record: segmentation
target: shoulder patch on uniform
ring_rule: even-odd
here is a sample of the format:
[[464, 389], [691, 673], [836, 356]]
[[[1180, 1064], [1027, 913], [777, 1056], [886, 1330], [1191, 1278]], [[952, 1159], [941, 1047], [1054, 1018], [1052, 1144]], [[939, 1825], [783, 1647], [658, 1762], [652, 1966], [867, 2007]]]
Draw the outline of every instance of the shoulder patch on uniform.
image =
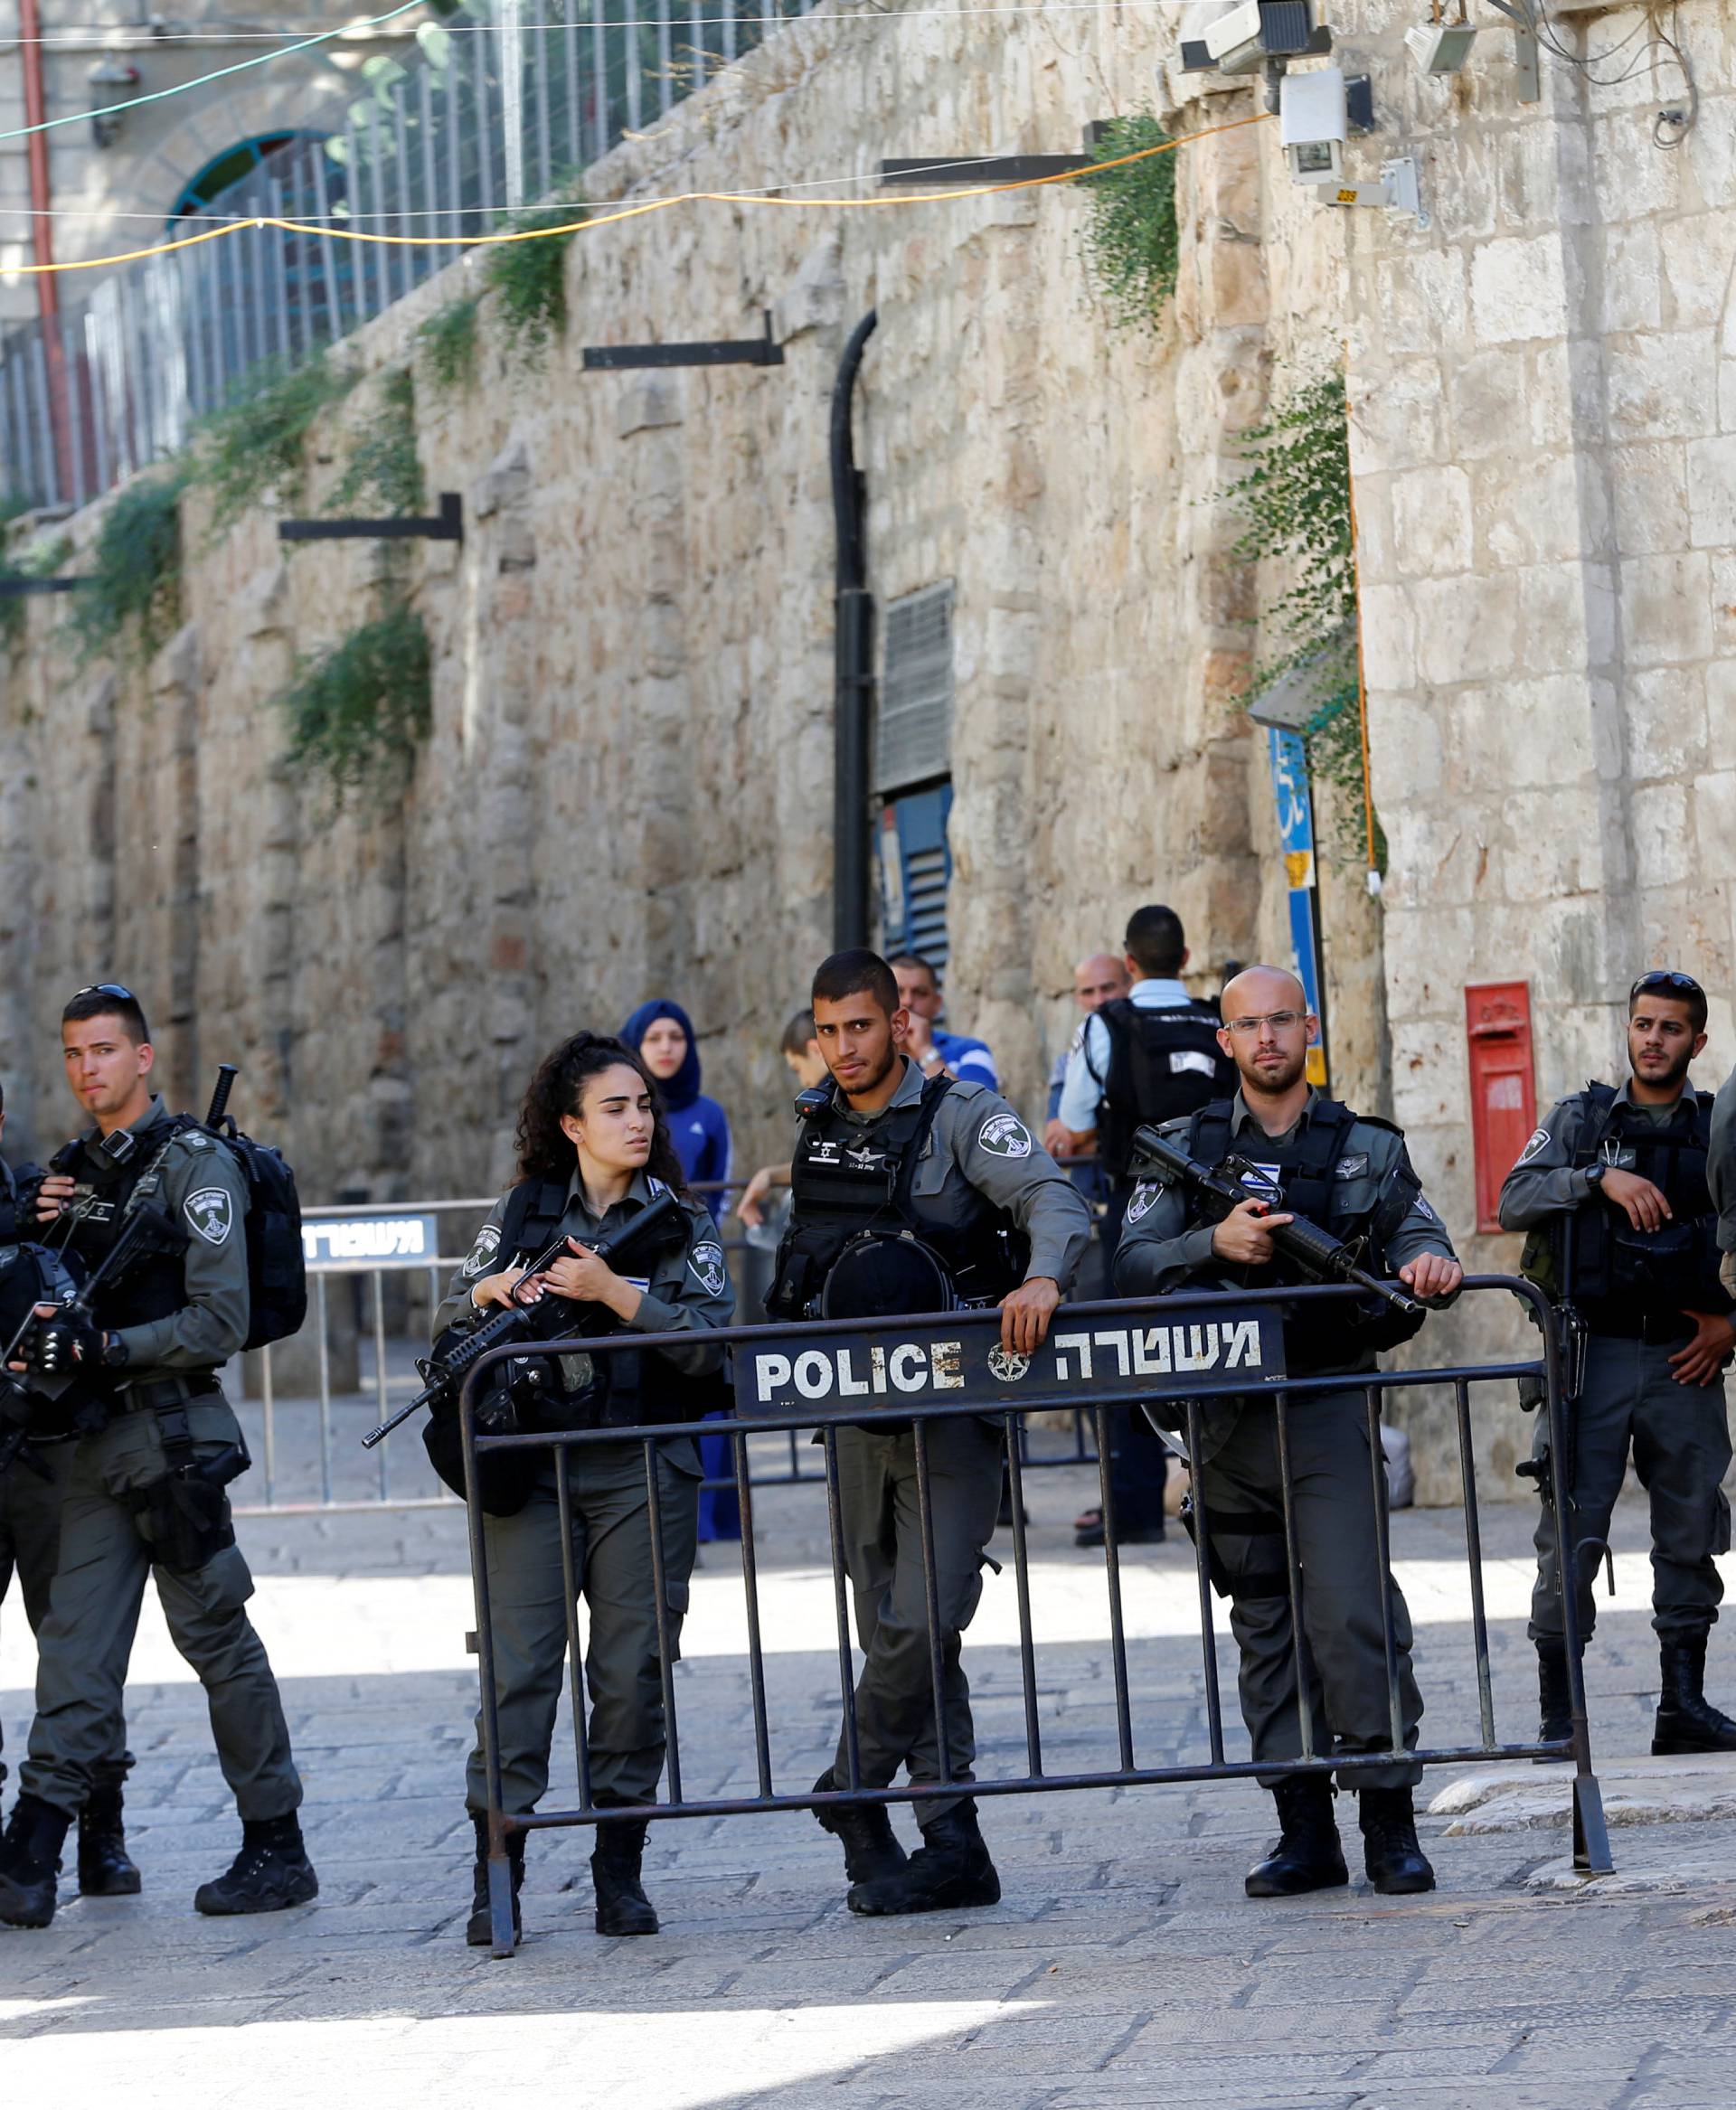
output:
[[719, 1244], [707, 1240], [695, 1244], [688, 1256], [688, 1267], [709, 1295], [715, 1296], [722, 1295], [727, 1281], [727, 1273], [722, 1250]]
[[1533, 1131], [1516, 1161], [1516, 1164], [1522, 1166], [1527, 1163], [1543, 1151], [1552, 1141], [1548, 1128], [1540, 1126]]
[[483, 1275], [499, 1249], [500, 1231], [498, 1225], [489, 1224], [484, 1227], [472, 1251], [464, 1265], [463, 1273], [467, 1278], [476, 1278]]
[[1140, 1182], [1135, 1188], [1129, 1199], [1124, 1216], [1124, 1223], [1130, 1225], [1139, 1222], [1156, 1203], [1165, 1191], [1166, 1182], [1156, 1179], [1147, 1179]]
[[1431, 1221], [1439, 1221], [1438, 1214], [1420, 1189], [1413, 1197], [1412, 1206], [1417, 1211]]
[[988, 1154], [1009, 1159], [1028, 1157], [1033, 1147], [1030, 1133], [1017, 1116], [1008, 1110], [991, 1115], [984, 1123], [976, 1137], [977, 1146]]
[[204, 1187], [188, 1195], [184, 1203], [184, 1214], [190, 1228], [204, 1241], [215, 1247], [225, 1245], [233, 1227], [233, 1201], [227, 1189], [221, 1187]]

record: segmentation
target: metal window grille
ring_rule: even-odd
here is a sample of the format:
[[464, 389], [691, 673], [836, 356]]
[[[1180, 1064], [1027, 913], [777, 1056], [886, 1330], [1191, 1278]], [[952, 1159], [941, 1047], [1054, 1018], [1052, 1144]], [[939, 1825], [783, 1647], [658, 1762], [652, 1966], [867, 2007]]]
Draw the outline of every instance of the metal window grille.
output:
[[884, 662], [876, 721], [874, 790], [882, 796], [946, 775], [949, 768], [949, 745], [954, 689], [952, 636], [953, 584], [949, 580], [892, 601], [886, 608]]

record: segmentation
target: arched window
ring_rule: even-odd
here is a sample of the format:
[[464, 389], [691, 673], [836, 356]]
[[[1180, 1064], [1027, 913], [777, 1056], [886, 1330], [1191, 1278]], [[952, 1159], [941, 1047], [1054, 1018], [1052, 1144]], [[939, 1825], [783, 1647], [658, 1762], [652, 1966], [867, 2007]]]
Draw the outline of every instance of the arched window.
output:
[[322, 134], [294, 129], [264, 134], [233, 146], [207, 163], [183, 191], [172, 211], [171, 219], [203, 212], [222, 193], [251, 174], [267, 156], [299, 139], [316, 140], [326, 137]]

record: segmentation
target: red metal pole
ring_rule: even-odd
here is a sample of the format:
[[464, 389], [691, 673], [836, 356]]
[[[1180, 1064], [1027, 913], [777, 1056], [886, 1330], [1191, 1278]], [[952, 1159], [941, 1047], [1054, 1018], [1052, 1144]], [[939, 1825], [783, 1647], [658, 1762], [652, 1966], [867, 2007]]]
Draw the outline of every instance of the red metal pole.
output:
[[[19, 0], [27, 139], [27, 156], [33, 260], [39, 267], [52, 266], [53, 257], [49, 143], [42, 127], [48, 119], [39, 0]], [[59, 321], [58, 282], [53, 271], [42, 268], [35, 278], [51, 401], [50, 408], [60, 487], [76, 502], [80, 495], [69, 492], [71, 458], [68, 394]]]

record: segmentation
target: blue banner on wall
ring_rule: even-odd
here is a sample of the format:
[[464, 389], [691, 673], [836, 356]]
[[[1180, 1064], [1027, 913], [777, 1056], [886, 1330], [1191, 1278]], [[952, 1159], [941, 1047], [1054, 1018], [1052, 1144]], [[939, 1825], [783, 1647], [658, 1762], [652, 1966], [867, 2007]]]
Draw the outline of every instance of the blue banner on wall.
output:
[[1324, 1090], [1328, 1078], [1319, 954], [1315, 843], [1309, 777], [1305, 744], [1296, 731], [1269, 726], [1269, 754], [1282, 853], [1286, 869], [1293, 969], [1301, 980], [1310, 1010], [1322, 1021], [1320, 1037], [1308, 1051], [1308, 1080]]

